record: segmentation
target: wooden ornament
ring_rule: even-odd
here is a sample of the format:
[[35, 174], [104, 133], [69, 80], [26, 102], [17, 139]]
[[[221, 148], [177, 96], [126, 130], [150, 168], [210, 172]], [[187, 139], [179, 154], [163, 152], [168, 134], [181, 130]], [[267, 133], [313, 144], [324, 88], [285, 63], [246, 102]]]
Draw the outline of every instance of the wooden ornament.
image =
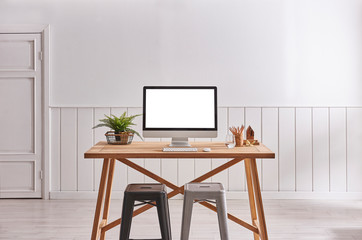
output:
[[248, 141], [253, 140], [254, 140], [254, 131], [251, 127], [250, 125], [247, 129], [246, 134], [246, 140], [250, 140]]

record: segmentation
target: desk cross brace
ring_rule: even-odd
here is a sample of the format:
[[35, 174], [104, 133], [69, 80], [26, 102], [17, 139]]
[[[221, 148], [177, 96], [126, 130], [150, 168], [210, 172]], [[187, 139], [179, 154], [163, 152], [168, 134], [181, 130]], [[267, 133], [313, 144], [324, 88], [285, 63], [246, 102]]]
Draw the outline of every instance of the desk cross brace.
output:
[[[254, 236], [254, 240], [268, 240], [266, 229], [263, 206], [260, 191], [259, 181], [257, 172], [255, 159], [246, 158], [246, 159], [235, 158], [191, 181], [192, 182], [201, 182], [234, 165], [243, 160], [245, 161], [245, 168], [251, 214], [252, 225], [228, 213], [228, 218], [238, 224], [253, 232]], [[103, 167], [99, 190], [92, 235], [92, 240], [99, 239], [99, 234], [101, 240], [105, 240], [105, 232], [115, 227], [121, 223], [121, 218], [107, 224], [111, 191], [114, 169], [115, 159], [109, 159], [104, 159]], [[125, 158], [116, 159], [117, 160], [130, 167], [159, 182], [174, 190], [167, 194], [168, 198], [171, 198], [179, 194], [184, 194], [184, 186], [177, 186], [163, 178]], [[154, 206], [148, 204], [135, 210], [132, 217], [134, 217], [144, 212], [153, 207]], [[207, 202], [197, 202], [200, 204], [216, 212], [217, 210], [215, 206]], [[107, 187], [103, 212], [103, 218], [100, 222], [100, 215], [105, 189]], [[108, 169], [109, 170], [108, 177], [107, 175]], [[106, 180], [108, 180], [106, 185]]]

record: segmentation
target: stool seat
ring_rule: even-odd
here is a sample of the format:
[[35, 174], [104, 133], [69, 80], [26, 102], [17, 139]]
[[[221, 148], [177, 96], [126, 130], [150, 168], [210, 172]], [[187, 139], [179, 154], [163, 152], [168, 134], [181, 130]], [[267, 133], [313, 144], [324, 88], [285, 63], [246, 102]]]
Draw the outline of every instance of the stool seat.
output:
[[223, 185], [220, 183], [189, 183], [185, 185], [185, 191], [194, 192], [225, 192]]
[[166, 193], [166, 186], [162, 184], [152, 183], [149, 183], [145, 184], [129, 184], [125, 190], [125, 192], [138, 193], [143, 193], [158, 192], [162, 192]]
[[214, 200], [216, 204], [218, 220], [219, 224], [220, 235], [222, 240], [229, 240], [228, 234], [227, 219], [226, 200], [225, 191], [223, 185], [220, 183], [187, 183], [184, 187], [184, 199], [182, 219], [181, 236], [181, 240], [188, 240], [189, 238], [192, 210], [194, 201], [199, 202], [203, 201], [212, 202], [211, 200]]
[[[126, 189], [124, 193], [123, 205], [122, 210], [121, 226], [120, 235], [120, 240], [130, 240], [129, 238], [133, 213], [134, 206], [149, 204], [157, 207], [158, 218], [161, 232], [162, 240], [172, 240], [171, 233], [171, 229], [169, 213], [168, 201], [166, 187], [164, 184], [150, 183], [145, 184], [129, 184]], [[136, 201], [141, 202], [140, 204], [135, 204]]]

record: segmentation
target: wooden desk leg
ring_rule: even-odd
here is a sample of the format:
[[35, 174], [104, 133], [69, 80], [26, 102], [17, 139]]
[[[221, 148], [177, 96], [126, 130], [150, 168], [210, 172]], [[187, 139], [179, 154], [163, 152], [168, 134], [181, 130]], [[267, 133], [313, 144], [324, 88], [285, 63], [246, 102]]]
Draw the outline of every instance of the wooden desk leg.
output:
[[[252, 178], [251, 174], [250, 159], [245, 159], [244, 162], [245, 166], [246, 178], [247, 182], [247, 186], [249, 201], [250, 208], [251, 214], [252, 223], [256, 228], [255, 221], [257, 221], [257, 215], [256, 211], [254, 194]], [[253, 233], [254, 235], [254, 240], [259, 240], [259, 236], [257, 233]]]
[[[111, 159], [110, 162], [109, 171], [107, 180], [107, 184], [106, 193], [103, 212], [103, 216], [102, 223], [101, 227], [102, 227], [107, 224], [108, 217], [109, 213], [109, 208], [111, 195], [112, 189], [113, 180], [115, 163], [115, 159]], [[101, 235], [100, 239], [103, 240], [105, 239], [105, 231], [101, 231]]]
[[100, 232], [100, 219], [102, 208], [104, 198], [104, 194], [106, 185], [107, 176], [109, 165], [109, 160], [111, 159], [105, 158], [103, 162], [102, 172], [100, 181], [98, 194], [94, 219], [92, 233], [91, 240], [95, 240], [98, 239]]
[[250, 159], [251, 171], [251, 173], [253, 181], [253, 185], [255, 196], [258, 217], [259, 227], [260, 234], [261, 240], [268, 240], [267, 230], [266, 225], [264, 212], [262, 200], [260, 185], [258, 175], [256, 161], [255, 159]]

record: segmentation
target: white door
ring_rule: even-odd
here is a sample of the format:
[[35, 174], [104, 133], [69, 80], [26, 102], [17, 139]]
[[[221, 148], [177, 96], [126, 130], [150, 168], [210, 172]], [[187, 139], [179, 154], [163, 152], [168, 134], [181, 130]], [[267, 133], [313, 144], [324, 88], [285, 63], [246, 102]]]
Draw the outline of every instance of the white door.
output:
[[41, 198], [41, 184], [42, 142], [42, 99], [41, 38], [41, 34], [0, 34], [0, 198]]

